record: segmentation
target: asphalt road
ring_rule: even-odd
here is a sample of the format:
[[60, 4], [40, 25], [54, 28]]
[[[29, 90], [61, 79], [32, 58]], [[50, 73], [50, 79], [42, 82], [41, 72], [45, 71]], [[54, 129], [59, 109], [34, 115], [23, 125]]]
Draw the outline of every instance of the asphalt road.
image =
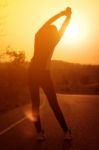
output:
[[25, 107], [18, 108], [5, 114], [0, 117], [0, 150], [99, 150], [99, 96], [93, 96], [85, 95], [87, 96], [79, 95], [59, 95], [58, 93], [57, 98], [58, 96], [58, 101], [62, 110], [66, 120], [70, 128], [71, 128], [73, 139], [71, 142], [64, 142], [63, 137], [63, 133], [58, 123], [53, 114], [52, 110], [51, 110], [47, 101], [46, 97], [41, 97], [41, 114], [42, 124], [45, 130], [47, 138], [46, 141], [42, 142], [38, 142], [36, 139], [36, 132], [33, 124], [31, 118], [31, 105], [23, 106]]

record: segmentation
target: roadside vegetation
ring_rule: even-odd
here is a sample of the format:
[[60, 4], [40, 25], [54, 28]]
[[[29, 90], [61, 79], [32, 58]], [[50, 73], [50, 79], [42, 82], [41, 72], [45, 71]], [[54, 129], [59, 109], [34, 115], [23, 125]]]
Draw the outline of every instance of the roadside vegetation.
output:
[[[30, 103], [30, 97], [28, 88], [27, 83], [28, 70], [29, 62], [26, 62], [25, 58], [25, 54], [24, 51], [21, 51], [17, 52], [9, 47], [8, 46], [5, 52], [6, 53], [0, 54], [0, 113], [2, 113], [8, 110], [10, 110], [16, 107], [18, 107], [28, 103]], [[54, 82], [55, 88], [57, 93], [72, 94], [99, 94], [99, 65], [85, 65], [70, 63], [61, 61], [57, 61], [53, 60], [51, 64], [51, 69], [52, 77]], [[6, 62], [1, 60], [7, 60]]]

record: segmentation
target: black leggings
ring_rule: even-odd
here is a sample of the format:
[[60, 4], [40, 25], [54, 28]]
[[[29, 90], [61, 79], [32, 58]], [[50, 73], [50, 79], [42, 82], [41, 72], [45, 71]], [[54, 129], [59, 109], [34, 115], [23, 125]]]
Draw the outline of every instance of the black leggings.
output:
[[40, 109], [40, 101], [39, 88], [41, 87], [46, 95], [48, 99], [50, 105], [55, 115], [55, 116], [64, 132], [65, 132], [69, 129], [68, 128], [63, 115], [59, 106], [56, 95], [53, 84], [50, 73], [48, 70], [42, 70], [44, 71], [36, 70], [32, 70], [32, 71], [29, 76], [29, 88], [31, 96], [32, 102], [33, 115], [35, 119], [34, 120], [34, 124], [36, 128], [37, 132], [41, 132], [42, 130], [40, 118], [39, 107]]

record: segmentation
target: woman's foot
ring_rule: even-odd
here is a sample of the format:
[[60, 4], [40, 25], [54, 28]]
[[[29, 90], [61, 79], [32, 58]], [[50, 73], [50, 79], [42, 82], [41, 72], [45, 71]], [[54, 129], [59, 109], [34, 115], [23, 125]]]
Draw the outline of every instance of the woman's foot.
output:
[[44, 131], [40, 131], [42, 132], [37, 133], [37, 140], [39, 141], [43, 141], [47, 138], [46, 137], [44, 133]]
[[64, 140], [72, 140], [71, 130], [70, 129], [65, 132], [64, 133]]

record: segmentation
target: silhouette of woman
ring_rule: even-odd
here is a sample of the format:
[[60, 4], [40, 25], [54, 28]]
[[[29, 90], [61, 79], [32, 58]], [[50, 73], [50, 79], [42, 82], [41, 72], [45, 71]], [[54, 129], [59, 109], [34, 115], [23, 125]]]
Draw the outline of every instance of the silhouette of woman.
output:
[[[31, 96], [32, 102], [33, 117], [35, 118], [34, 124], [36, 128], [38, 135], [38, 140], [44, 140], [45, 138], [44, 132], [41, 126], [40, 115], [39, 108], [40, 104], [40, 100], [39, 89], [41, 87], [45, 93], [48, 99], [50, 105], [55, 115], [55, 116], [64, 132], [64, 139], [71, 139], [71, 136], [68, 128], [63, 115], [58, 104], [56, 95], [51, 77], [49, 69], [50, 64], [52, 55], [56, 45], [57, 45], [61, 38], [70, 20], [71, 16], [71, 8], [67, 7], [66, 10], [63, 11], [53, 17], [46, 22], [40, 29], [36, 34], [35, 36], [34, 55], [31, 61], [29, 68], [29, 88]], [[62, 16], [66, 16], [66, 18], [62, 25], [60, 30], [58, 32], [57, 27], [51, 24], [60, 17]]]

